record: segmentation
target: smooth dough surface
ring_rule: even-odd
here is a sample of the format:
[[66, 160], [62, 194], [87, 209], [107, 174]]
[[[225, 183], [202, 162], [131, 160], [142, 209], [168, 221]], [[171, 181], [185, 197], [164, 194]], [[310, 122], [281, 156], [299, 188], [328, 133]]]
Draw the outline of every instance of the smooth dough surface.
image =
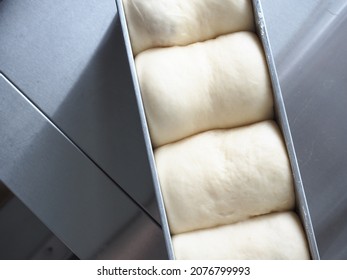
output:
[[200, 132], [218, 128], [229, 128], [248, 124], [273, 118], [273, 96], [267, 68], [261, 45], [256, 35], [250, 32], [239, 32], [233, 34], [222, 36], [216, 39], [183, 47], [178, 47], [155, 49], [146, 51], [137, 56], [135, 60], [143, 100], [153, 146], [157, 147], [189, 136]]
[[300, 222], [297, 216], [294, 212], [282, 212], [259, 216], [240, 223], [203, 230], [190, 232], [177, 235], [172, 238], [176, 259], [191, 259], [195, 260], [200, 259], [264, 259], [269, 260], [284, 259], [309, 259], [310, 257], [306, 239]]
[[213, 130], [199, 134], [177, 142], [163, 146], [155, 150], [155, 159], [171, 233], [175, 234], [183, 232], [237, 222], [258, 215], [276, 211], [293, 210], [295, 202], [293, 180], [289, 162], [280, 131], [275, 122], [271, 121], [265, 121], [259, 123], [239, 128], [220, 130]]
[[123, 0], [126, 17], [134, 55], [149, 48], [182, 45], [187, 45], [192, 43], [214, 38], [221, 35], [239, 31], [250, 31], [254, 29], [254, 25], [252, 5], [250, 0]]

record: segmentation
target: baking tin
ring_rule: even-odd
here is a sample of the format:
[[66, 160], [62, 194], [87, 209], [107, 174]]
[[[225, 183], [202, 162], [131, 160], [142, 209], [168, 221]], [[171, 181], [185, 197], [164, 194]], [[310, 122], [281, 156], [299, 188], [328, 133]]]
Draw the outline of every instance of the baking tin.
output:
[[[307, 237], [311, 258], [315, 260], [320, 259], [319, 253], [311, 220], [298, 164], [283, 99], [270, 44], [266, 27], [260, 0], [252, 0], [253, 4], [253, 9], [257, 34], [261, 40], [265, 54], [272, 85], [276, 118], [276, 120], [280, 127], [285, 141], [294, 179], [296, 199], [296, 210], [300, 217]], [[147, 123], [139, 84], [128, 30], [122, 0], [116, 0], [119, 17], [122, 29], [133, 82], [145, 140], [148, 157], [150, 164], [154, 185], [158, 205], [161, 218], [161, 224], [167, 249], [169, 259], [175, 259], [168, 222], [166, 214], [157, 171]]]

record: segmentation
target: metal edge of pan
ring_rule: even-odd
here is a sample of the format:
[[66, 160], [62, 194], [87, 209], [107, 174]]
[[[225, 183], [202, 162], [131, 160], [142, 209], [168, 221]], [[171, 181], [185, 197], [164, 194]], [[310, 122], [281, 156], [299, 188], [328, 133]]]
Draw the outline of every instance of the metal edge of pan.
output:
[[155, 162], [154, 157], [148, 126], [146, 119], [140, 88], [136, 70], [134, 58], [132, 50], [130, 38], [128, 29], [123, 5], [122, 0], [116, 0], [118, 15], [121, 25], [129, 63], [138, 107], [141, 121], [142, 129], [143, 130], [146, 147], [148, 158], [150, 165], [153, 180], [156, 197], [161, 218], [161, 224], [162, 228], [167, 249], [168, 257], [171, 260], [175, 259], [169, 227], [166, 213], [159, 180]]
[[276, 68], [272, 52], [261, 4], [261, 0], [253, 0], [253, 10], [257, 32], [257, 33], [261, 40], [263, 46], [270, 75], [273, 90], [275, 110], [278, 123], [281, 129], [285, 141], [294, 179], [296, 200], [296, 207], [303, 224], [304, 229], [306, 234], [311, 255], [311, 258], [318, 261], [320, 258], [316, 240], [312, 223], [307, 202], [296, 154], [284, 103]]

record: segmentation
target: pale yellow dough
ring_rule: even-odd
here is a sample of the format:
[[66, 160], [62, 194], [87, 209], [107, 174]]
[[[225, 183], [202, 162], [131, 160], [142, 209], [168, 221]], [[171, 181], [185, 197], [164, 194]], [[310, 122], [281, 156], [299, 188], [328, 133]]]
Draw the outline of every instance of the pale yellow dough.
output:
[[163, 47], [179, 45], [187, 45], [192, 43], [214, 38], [220, 35], [240, 31], [250, 31], [254, 29], [253, 13], [252, 9], [251, 0], [123, 0], [124, 7], [133, 51], [135, 55], [146, 49], [157, 47]]
[[155, 147], [179, 140], [200, 132], [218, 128], [229, 128], [273, 118], [273, 97], [267, 67], [260, 43], [256, 35], [249, 32], [240, 32], [234, 34], [223, 36], [216, 39], [183, 47], [175, 47], [149, 50], [142, 53], [135, 58], [139, 81], [153, 146]]
[[240, 128], [208, 131], [171, 144], [163, 146], [155, 150], [155, 158], [170, 229], [173, 234], [220, 225], [233, 223], [250, 217], [275, 211], [283, 211], [293, 209], [295, 201], [292, 175], [288, 158], [281, 134], [275, 122], [271, 121], [267, 121]]
[[294, 212], [282, 212], [280, 213], [269, 214], [250, 219], [246, 221], [235, 224], [180, 234], [172, 237], [174, 251], [177, 260], [181, 260], [190, 259], [194, 260], [203, 259], [233, 259], [248, 260], [252, 259], [279, 260], [293, 259], [294, 260], [302, 259], [306, 260], [310, 258], [307, 242], [299, 220]]

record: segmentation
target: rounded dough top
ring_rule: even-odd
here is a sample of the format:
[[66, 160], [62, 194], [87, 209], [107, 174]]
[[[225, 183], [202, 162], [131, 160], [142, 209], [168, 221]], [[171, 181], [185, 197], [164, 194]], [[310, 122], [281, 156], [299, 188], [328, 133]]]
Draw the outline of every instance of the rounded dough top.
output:
[[182, 47], [161, 48], [148, 50], [138, 55], [135, 59], [136, 67], [153, 147], [158, 147], [210, 129], [235, 127], [273, 118], [273, 101], [272, 90], [263, 50], [259, 40], [253, 32], [238, 32], [232, 34], [224, 35], [215, 39]]
[[255, 216], [271, 212], [293, 210], [295, 202], [293, 179], [289, 161], [284, 143], [280, 132], [275, 122], [271, 121], [265, 121], [259, 123], [239, 128], [220, 130], [213, 130], [196, 135], [171, 144], [165, 145], [155, 150], [155, 158], [160, 182], [171, 233], [175, 234], [205, 228], [234, 223]]
[[220, 35], [240, 31], [252, 31], [254, 28], [252, 4], [250, 0], [123, 0], [124, 7], [132, 46], [134, 55], [135, 55], [149, 48], [181, 45], [185, 45], [214, 38]]
[[175, 235], [172, 239], [176, 259], [189, 259], [193, 260], [202, 259], [225, 259], [254, 260], [258, 259], [271, 260], [282, 260], [291, 259], [295, 260], [304, 259], [310, 259], [309, 251], [305, 234], [300, 221], [294, 212], [283, 212], [259, 216], [239, 223], [230, 225]]

